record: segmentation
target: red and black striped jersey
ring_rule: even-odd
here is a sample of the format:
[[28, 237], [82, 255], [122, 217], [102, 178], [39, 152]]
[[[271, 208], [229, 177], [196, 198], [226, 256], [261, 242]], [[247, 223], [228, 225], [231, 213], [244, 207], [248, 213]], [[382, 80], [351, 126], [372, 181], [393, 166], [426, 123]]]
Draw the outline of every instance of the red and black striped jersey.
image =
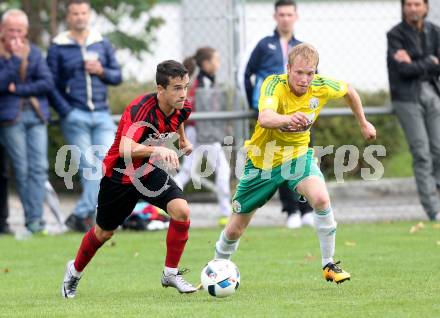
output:
[[120, 157], [119, 148], [122, 136], [130, 137], [134, 142], [146, 145], [164, 146], [177, 139], [176, 132], [178, 128], [190, 115], [192, 108], [190, 101], [185, 101], [184, 105], [182, 109], [175, 109], [171, 115], [167, 116], [160, 108], [158, 103], [157, 93], [140, 96], [133, 100], [124, 111], [120, 120], [114, 141], [103, 162], [103, 171], [104, 175], [110, 178], [115, 182], [126, 184], [132, 183], [132, 178], [146, 177], [151, 166], [146, 163], [152, 163], [150, 158], [136, 159], [131, 159], [126, 162], [125, 158]]

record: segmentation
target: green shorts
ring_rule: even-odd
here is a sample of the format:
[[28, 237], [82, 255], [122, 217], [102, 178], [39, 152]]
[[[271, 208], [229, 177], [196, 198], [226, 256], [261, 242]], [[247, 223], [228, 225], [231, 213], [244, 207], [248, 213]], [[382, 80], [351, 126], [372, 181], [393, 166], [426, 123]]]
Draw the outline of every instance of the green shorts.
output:
[[306, 154], [284, 164], [268, 170], [263, 170], [255, 167], [248, 158], [244, 171], [236, 190], [232, 203], [233, 213], [249, 213], [262, 206], [269, 200], [283, 183], [287, 183], [288, 187], [300, 198], [296, 190], [297, 185], [304, 179], [310, 176], [317, 176], [323, 179], [325, 178], [316, 163], [313, 153], [313, 149], [309, 149]]

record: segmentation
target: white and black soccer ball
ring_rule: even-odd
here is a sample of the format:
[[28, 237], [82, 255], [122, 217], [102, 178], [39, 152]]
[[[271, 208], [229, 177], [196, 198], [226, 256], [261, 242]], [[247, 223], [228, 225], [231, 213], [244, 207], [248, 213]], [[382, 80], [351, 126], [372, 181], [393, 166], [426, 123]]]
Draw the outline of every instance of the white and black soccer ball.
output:
[[219, 259], [214, 259], [209, 262], [203, 269], [201, 273], [201, 282], [204, 290], [208, 291], [211, 296], [222, 298], [232, 295], [237, 289], [240, 283], [240, 275], [239, 271], [237, 267], [234, 263], [229, 260]]

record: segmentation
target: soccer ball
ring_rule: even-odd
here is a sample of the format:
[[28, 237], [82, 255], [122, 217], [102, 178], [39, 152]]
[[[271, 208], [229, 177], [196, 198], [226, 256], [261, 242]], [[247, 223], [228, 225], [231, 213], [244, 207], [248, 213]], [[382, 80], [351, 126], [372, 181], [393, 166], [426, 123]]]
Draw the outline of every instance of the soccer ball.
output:
[[234, 263], [229, 260], [219, 259], [214, 259], [209, 262], [203, 269], [201, 273], [201, 282], [204, 290], [207, 290], [210, 295], [216, 297], [221, 298], [229, 296], [233, 294], [239, 286], [240, 282], [240, 275], [239, 271], [237, 267]]

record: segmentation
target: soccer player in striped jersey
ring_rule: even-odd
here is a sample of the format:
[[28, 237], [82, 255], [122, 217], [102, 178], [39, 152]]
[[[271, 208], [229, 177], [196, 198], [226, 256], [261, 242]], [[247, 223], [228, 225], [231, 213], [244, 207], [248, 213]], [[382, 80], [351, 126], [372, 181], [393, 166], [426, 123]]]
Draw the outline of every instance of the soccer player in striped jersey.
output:
[[[110, 239], [117, 228], [130, 215], [138, 200], [142, 199], [167, 211], [171, 218], [166, 240], [167, 251], [161, 282], [163, 287], [174, 287], [181, 293], [191, 293], [197, 290], [182, 277], [183, 272], [177, 268], [188, 238], [188, 232], [190, 225], [188, 205], [181, 190], [169, 175], [169, 170], [178, 168], [179, 162], [176, 151], [188, 154], [192, 151], [192, 146], [185, 137], [183, 123], [191, 114], [191, 104], [186, 100], [189, 81], [188, 72], [184, 66], [176, 61], [169, 60], [158, 64], [156, 73], [157, 93], [141, 96], [132, 101], [122, 114], [114, 142], [103, 162], [104, 176], [101, 181], [98, 199], [96, 225], [85, 234], [75, 259], [68, 262], [61, 291], [64, 298], [75, 298], [78, 283], [84, 269], [104, 242]], [[179, 139], [179, 149], [174, 149], [174, 142]]]
[[321, 249], [323, 275], [326, 280], [340, 283], [351, 278], [350, 274], [339, 267], [334, 258], [336, 226], [328, 192], [321, 172], [313, 156], [313, 149], [309, 149], [310, 128], [317, 118], [322, 108], [329, 100], [344, 97], [359, 123], [363, 137], [368, 140], [375, 139], [376, 131], [373, 125], [366, 120], [359, 95], [351, 86], [342, 81], [335, 80], [316, 74], [319, 56], [315, 48], [308, 44], [299, 44], [289, 52], [287, 74], [268, 76], [262, 85], [259, 103], [259, 117], [253, 136], [245, 144], [248, 151], [248, 158], [243, 175], [237, 187], [232, 204], [234, 212], [216, 244], [215, 258], [229, 259], [238, 248], [239, 240], [250, 221], [256, 209], [264, 205], [273, 195], [281, 184], [285, 184], [300, 196], [305, 197], [314, 210], [314, 222]]

